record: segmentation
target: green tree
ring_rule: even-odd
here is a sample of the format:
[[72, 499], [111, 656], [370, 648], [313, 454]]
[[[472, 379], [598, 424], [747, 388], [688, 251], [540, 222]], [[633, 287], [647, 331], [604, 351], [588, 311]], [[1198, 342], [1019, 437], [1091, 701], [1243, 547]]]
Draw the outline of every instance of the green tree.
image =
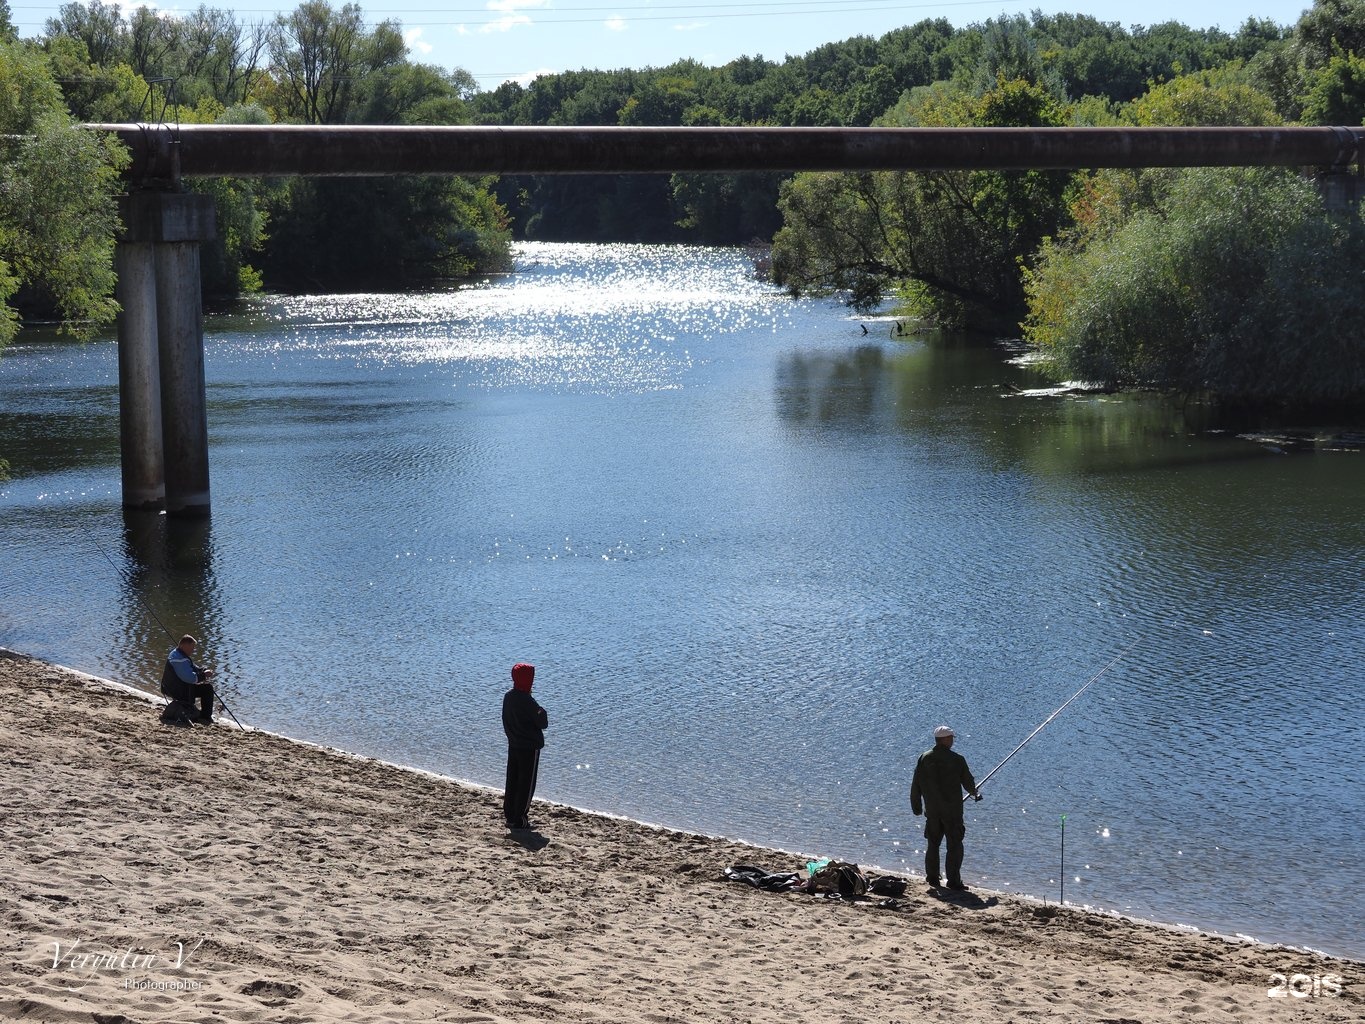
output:
[[1269, 44], [1247, 63], [1248, 81], [1272, 99], [1277, 112], [1285, 122], [1296, 122], [1302, 117], [1303, 97], [1307, 87], [1307, 73], [1297, 41], [1291, 40]]
[[777, 173], [750, 173], [746, 174], [674, 174], [670, 180], [675, 208], [680, 211], [678, 226], [686, 232], [687, 237], [715, 244], [742, 244], [757, 239], [770, 239], [782, 223], [776, 205], [784, 175]]
[[[213, 197], [216, 218], [216, 238], [201, 244], [201, 276], [204, 295], [227, 298], [261, 289], [261, 274], [249, 263], [261, 250], [265, 242], [268, 219], [267, 210], [272, 203], [283, 202], [289, 187], [281, 180], [222, 178], [187, 179], [186, 186], [189, 190]], [[217, 113], [213, 120], [222, 124], [269, 124], [268, 114], [258, 106], [237, 105]]]
[[56, 18], [47, 19], [46, 27], [47, 37], [64, 36], [83, 42], [87, 59], [91, 63], [101, 67], [112, 66], [124, 60], [126, 27], [117, 4], [108, 5], [98, 0], [93, 0], [88, 4], [71, 2], [62, 5]]
[[358, 183], [347, 179], [293, 179], [286, 195], [279, 197], [271, 212], [272, 227], [261, 263], [266, 279], [286, 290], [324, 290], [366, 287], [410, 288], [414, 283], [460, 278], [475, 272], [505, 269], [509, 266], [506, 215], [485, 186], [457, 178], [425, 177], [382, 177]]
[[1061, 375], [1118, 386], [1144, 386], [1213, 394], [1242, 403], [1303, 405], [1365, 402], [1365, 347], [1359, 330], [1358, 311], [1365, 298], [1365, 233], [1360, 218], [1326, 214], [1312, 183], [1289, 171], [1274, 169], [1194, 169], [1180, 172], [1172, 187], [1151, 205], [1111, 215], [1108, 228], [1049, 243], [1028, 278], [1030, 314], [1024, 332], [1051, 357]]
[[1282, 120], [1270, 96], [1255, 87], [1240, 60], [1216, 68], [1179, 76], [1169, 81], [1154, 85], [1132, 105], [1131, 116], [1138, 126], [1270, 126], [1282, 124]]
[[120, 56], [137, 74], [146, 79], [170, 75], [175, 69], [173, 64], [183, 48], [184, 23], [180, 19], [163, 17], [148, 7], [136, 7], [122, 26], [122, 43]]
[[[854, 307], [868, 309], [897, 288], [924, 314], [946, 324], [996, 328], [1016, 324], [1026, 308], [1018, 261], [1028, 260], [1044, 236], [1055, 231], [1065, 212], [1070, 175], [1056, 172], [879, 172], [855, 174], [800, 174], [783, 186], [779, 203], [784, 221], [773, 242], [773, 278], [794, 294], [846, 292]], [[1058, 125], [1066, 123], [1066, 110], [1041, 86], [1012, 80], [977, 98], [947, 87], [919, 90], [891, 115], [892, 119], [922, 125]]]
[[978, 94], [988, 92], [1000, 82], [1021, 80], [1041, 84], [1055, 97], [1065, 100], [1066, 88], [1057, 72], [1049, 68], [1041, 55], [1028, 19], [1022, 15], [989, 20], [980, 27], [981, 42], [979, 55], [973, 67], [963, 69], [973, 91]]
[[1313, 6], [1303, 14], [1296, 28], [1296, 38], [1305, 63], [1310, 68], [1320, 67], [1328, 63], [1334, 55], [1352, 53], [1365, 57], [1365, 0], [1315, 0]]
[[158, 107], [164, 99], [164, 92], [154, 91], [128, 64], [120, 62], [107, 66], [91, 63], [85, 43], [76, 36], [59, 34], [49, 36], [44, 42], [44, 48], [54, 78], [61, 83], [61, 91], [69, 112], [78, 122], [95, 123], [129, 122], [153, 118], [148, 109], [154, 99]]
[[1334, 55], [1327, 63], [1312, 74], [1303, 109], [1303, 119], [1307, 124], [1347, 126], [1365, 124], [1365, 57], [1350, 53]]
[[[505, 211], [489, 192], [489, 183], [437, 177], [390, 177], [373, 179], [296, 179], [267, 198], [270, 227], [260, 262], [265, 278], [277, 287], [309, 290], [374, 286], [399, 287], [416, 282], [459, 277], [507, 266], [510, 240]], [[357, 4], [334, 8], [323, 0], [311, 0], [276, 21], [269, 35], [270, 73], [260, 92], [278, 116], [311, 124], [370, 123], [461, 123], [470, 117], [465, 101], [470, 80], [409, 61], [398, 25], [386, 21], [368, 30]]]
[[1096, 96], [1123, 103], [1139, 94], [1145, 87], [1140, 57], [1129, 33], [1116, 23], [1102, 23], [1088, 16], [1063, 14], [1048, 16], [1035, 11], [1032, 20], [1040, 56], [1047, 66], [1060, 76], [1067, 94], [1073, 97]]
[[461, 95], [459, 80], [439, 67], [410, 63], [405, 60], [379, 69], [366, 80], [362, 94], [358, 97], [357, 110], [359, 118], [364, 124], [466, 124], [472, 120], [472, 112]]
[[[267, 43], [265, 26], [240, 24], [230, 12], [202, 6], [180, 18], [138, 6], [125, 18], [119, 7], [94, 0], [89, 3], [67, 3], [60, 8], [59, 17], [47, 21], [44, 43], [59, 70], [58, 78], [66, 87], [68, 105], [75, 111], [94, 104], [92, 97], [111, 88], [106, 79], [125, 64], [134, 76], [146, 81], [162, 80], [158, 89], [137, 97], [144, 108], [129, 115], [153, 121], [162, 115], [164, 104], [181, 104], [192, 108], [209, 98], [226, 107], [246, 101]], [[154, 110], [149, 100], [157, 100]]]
[[182, 19], [179, 50], [175, 55], [175, 62], [165, 73], [179, 75], [178, 89], [185, 102], [193, 104], [206, 95], [229, 107], [247, 103], [251, 97], [253, 83], [262, 70], [261, 66], [267, 53], [268, 27], [260, 22], [246, 24], [239, 22], [231, 12], [201, 5]]
[[324, 0], [308, 0], [288, 15], [279, 15], [268, 37], [271, 65], [278, 88], [274, 98], [280, 118], [310, 124], [340, 124], [351, 120], [356, 96], [367, 77], [404, 60], [406, 48], [395, 22], [383, 22], [367, 33], [361, 8], [352, 2], [337, 10]]
[[30, 309], [56, 311], [65, 329], [80, 334], [89, 333], [114, 317], [112, 250], [117, 214], [115, 199], [119, 172], [127, 157], [117, 144], [77, 127], [64, 109], [60, 92], [41, 50], [12, 40], [0, 42], [0, 194], [0, 345], [13, 336], [18, 320], [17, 300]]

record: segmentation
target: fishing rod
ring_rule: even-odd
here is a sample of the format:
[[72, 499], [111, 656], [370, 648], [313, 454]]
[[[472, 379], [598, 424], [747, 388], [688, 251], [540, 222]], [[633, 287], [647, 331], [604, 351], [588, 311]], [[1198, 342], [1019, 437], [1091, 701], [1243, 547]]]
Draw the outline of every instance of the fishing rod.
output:
[[[123, 579], [124, 573], [98, 542], [90, 531], [83, 524], [76, 522], [82, 533], [111, 566], [117, 576]], [[174, 645], [176, 638], [145, 599], [137, 591], [136, 587], [129, 587], [130, 592], [166, 634]], [[221, 708], [229, 715], [240, 730], [246, 731], [224, 700], [217, 686], [214, 686], [214, 697]]]
[[[977, 791], [1015, 755], [1052, 721], [1070, 704], [1103, 675], [1140, 641], [1136, 639], [1131, 642], [1116, 655], [1102, 668], [1088, 679], [1086, 683], [1036, 727], [1029, 735], [977, 784]], [[963, 797], [963, 803], [972, 795], [968, 794]]]

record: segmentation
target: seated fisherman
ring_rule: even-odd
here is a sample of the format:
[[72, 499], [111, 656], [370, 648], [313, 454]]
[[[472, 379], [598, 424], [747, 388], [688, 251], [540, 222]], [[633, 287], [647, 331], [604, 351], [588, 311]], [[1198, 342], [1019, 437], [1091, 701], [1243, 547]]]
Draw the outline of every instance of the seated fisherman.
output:
[[195, 721], [205, 724], [211, 724], [215, 694], [212, 684], [206, 681], [213, 673], [212, 669], [200, 669], [191, 658], [198, 643], [193, 636], [186, 634], [169, 654], [161, 681], [161, 692], [174, 701], [183, 702], [193, 713], [196, 697], [200, 703], [200, 711]]

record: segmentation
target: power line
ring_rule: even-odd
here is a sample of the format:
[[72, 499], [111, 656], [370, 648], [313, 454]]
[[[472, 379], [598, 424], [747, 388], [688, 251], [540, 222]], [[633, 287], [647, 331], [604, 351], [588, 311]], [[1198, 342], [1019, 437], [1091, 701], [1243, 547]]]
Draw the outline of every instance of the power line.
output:
[[[626, 6], [573, 8], [577, 12], [600, 12], [586, 17], [544, 16], [545, 8], [513, 9], [497, 17], [487, 17], [490, 13], [487, 8], [468, 9], [414, 8], [395, 9], [384, 13], [395, 17], [402, 27], [434, 28], [464, 26], [474, 31], [495, 30], [511, 21], [513, 26], [531, 27], [540, 25], [587, 24], [610, 21], [627, 24], [701, 18], [705, 20], [747, 18], [769, 18], [808, 15], [844, 15], [856, 13], [890, 13], [990, 6], [1000, 6], [1001, 0], [950, 0], [935, 3], [905, 4], [895, 0], [864, 0], [862, 5], [854, 7], [831, 4], [831, 0], [793, 0], [793, 3], [757, 2], [734, 4], [713, 4], [676, 8], [678, 13], [624, 14], [620, 12], [672, 10], [668, 8]], [[396, 17], [404, 13], [429, 14], [448, 14], [469, 13], [485, 16], [480, 20], [407, 21]], [[233, 14], [284, 14], [279, 8], [262, 9], [234, 8]], [[10, 11], [30, 10], [55, 12], [49, 5], [21, 6], [11, 6]], [[390, 18], [365, 19], [372, 27]], [[700, 10], [714, 12], [699, 15]], [[1016, 0], [1008, 6], [1024, 2]], [[602, 17], [609, 11], [612, 17]]]
[[[623, 12], [641, 11], [660, 12], [677, 11], [676, 15], [655, 13], [652, 17], [665, 19], [686, 17], [700, 11], [732, 11], [738, 8], [774, 8], [773, 14], [788, 14], [792, 8], [818, 6], [828, 8], [827, 12], [840, 13], [849, 8], [830, 5], [830, 0], [792, 0], [786, 3], [775, 0], [750, 0], [750, 2], [732, 3], [653, 5], [584, 6], [562, 8], [566, 12], [580, 13], [603, 12], [619, 16]], [[874, 0], [880, 9], [898, 10], [982, 6], [999, 0], [945, 0], [935, 3], [905, 4], [897, 0]], [[445, 6], [392, 8], [385, 11], [386, 15], [417, 14], [474, 14], [486, 16], [493, 12], [486, 6], [461, 8]], [[261, 14], [290, 13], [281, 7], [263, 8], [238, 7], [230, 9], [232, 14]], [[10, 5], [10, 10], [56, 11], [56, 4], [21, 5]], [[503, 15], [542, 13], [551, 9], [535, 7], [508, 9]], [[144, 5], [134, 3], [128, 5], [128, 12]], [[535, 18], [538, 23], [564, 19]], [[504, 18], [491, 18], [488, 23], [497, 23]], [[628, 17], [622, 20], [645, 20]]]

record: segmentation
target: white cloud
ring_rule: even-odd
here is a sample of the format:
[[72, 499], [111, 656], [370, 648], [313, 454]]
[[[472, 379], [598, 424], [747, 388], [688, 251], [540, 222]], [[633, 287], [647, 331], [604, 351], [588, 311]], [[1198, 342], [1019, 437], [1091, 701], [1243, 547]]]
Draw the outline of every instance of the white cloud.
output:
[[483, 34], [498, 32], [507, 32], [517, 27], [532, 24], [532, 19], [525, 14], [519, 12], [524, 9], [542, 9], [549, 6], [549, 0], [488, 0], [487, 6], [488, 10], [501, 13], [502, 17], [480, 25], [478, 31]]
[[514, 14], [509, 14], [493, 22], [485, 23], [479, 27], [479, 32], [486, 34], [496, 32], [506, 32], [520, 25], [528, 25], [532, 23], [530, 18], [524, 15]]
[[509, 13], [522, 9], [541, 9], [549, 6], [549, 0], [488, 0], [487, 7], [490, 11]]
[[471, 34], [470, 28], [463, 24], [459, 24], [455, 26], [455, 34], [459, 36], [467, 36]]
[[672, 25], [671, 30], [677, 32], [689, 32], [699, 30], [707, 27], [707, 23], [702, 21], [695, 21], [688, 23], [681, 23]]
[[139, 0], [127, 8], [125, 17], [131, 16], [138, 8], [145, 8], [153, 15], [165, 21], [179, 20], [184, 17], [184, 12], [176, 5], [163, 6], [153, 0]]
[[423, 41], [419, 38], [425, 30], [420, 27], [408, 29], [404, 33], [404, 41], [409, 48], [414, 50], [423, 55], [429, 55], [433, 50], [432, 44]]
[[619, 32], [625, 31], [627, 27], [625, 20], [619, 16], [613, 16], [604, 22], [605, 27], [610, 31]]
[[524, 87], [529, 85], [537, 78], [558, 73], [555, 69], [547, 68], [541, 68], [536, 70], [530, 71], [514, 77], [508, 80], [516, 82]]

